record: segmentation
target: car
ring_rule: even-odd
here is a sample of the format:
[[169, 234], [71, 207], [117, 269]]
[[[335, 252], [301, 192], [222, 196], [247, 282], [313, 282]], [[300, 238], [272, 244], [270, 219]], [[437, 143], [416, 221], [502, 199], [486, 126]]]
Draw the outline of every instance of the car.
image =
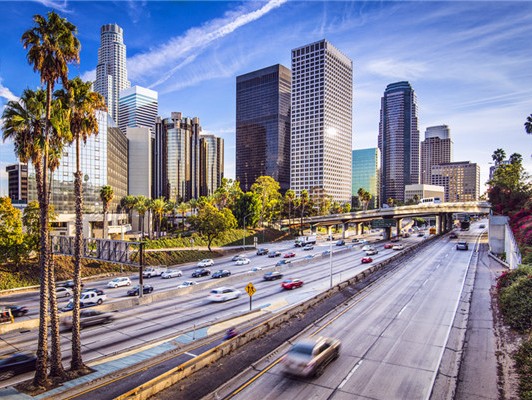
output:
[[468, 250], [468, 243], [466, 242], [458, 242], [456, 245], [456, 249], [459, 250]]
[[100, 296], [104, 295], [104, 291], [100, 289], [94, 288], [88, 288], [83, 290], [82, 289], [82, 293], [90, 292], [94, 292], [98, 295]]
[[370, 249], [366, 251], [366, 256], [368, 256], [378, 254], [378, 250], [374, 248]]
[[368, 244], [368, 241], [364, 239], [359, 239], [358, 244], [363, 245]]
[[327, 365], [339, 357], [341, 347], [341, 343], [338, 339], [318, 336], [304, 339], [298, 341], [293, 345], [282, 359], [281, 363], [286, 374], [295, 375], [305, 377], [314, 376], [318, 376], [322, 374]]
[[[68, 280], [64, 282], [62, 282], [57, 284], [58, 287], [63, 287], [73, 289], [75, 285], [73, 280]], [[81, 283], [81, 287], [85, 286], [84, 285], [82, 281]]]
[[245, 258], [241, 258], [235, 262], [235, 265], [246, 265], [250, 263], [250, 260], [251, 259], [243, 257]]
[[107, 287], [112, 288], [116, 288], [122, 286], [129, 286], [131, 285], [131, 281], [129, 277], [119, 277], [115, 278], [109, 282], [108, 281]]
[[353, 243], [359, 243], [360, 241], [360, 239], [356, 238], [354, 238], [350, 241]]
[[384, 249], [391, 249], [393, 248], [393, 244], [391, 243], [387, 243], [384, 245]]
[[344, 246], [345, 244], [345, 240], [341, 239], [336, 242], [336, 246]]
[[[96, 310], [82, 310], [80, 313], [80, 328], [84, 328], [88, 326], [94, 325], [105, 324], [112, 322], [114, 320], [114, 316], [112, 314], [103, 312]], [[62, 320], [62, 325], [67, 329], [72, 329], [72, 317], [69, 316]]]
[[179, 288], [186, 288], [197, 284], [197, 282], [191, 281], [185, 281], [176, 287]]
[[313, 250], [314, 248], [315, 247], [311, 244], [308, 244], [304, 246], [303, 249], [305, 251]]
[[268, 257], [271, 258], [280, 257], [282, 255], [281, 251], [273, 251], [268, 253]]
[[479, 229], [485, 229], [486, 228], [485, 224], [480, 224], [479, 227]]
[[29, 311], [27, 307], [23, 306], [11, 305], [6, 306], [6, 308], [10, 310], [12, 316], [15, 317], [20, 317], [26, 315]]
[[164, 279], [168, 279], [176, 277], [180, 277], [182, 276], [182, 272], [179, 270], [172, 269], [168, 269], [168, 270], [162, 273], [161, 278]]
[[364, 257], [361, 259], [361, 263], [369, 263], [373, 262], [373, 259], [370, 257]]
[[8, 379], [16, 375], [28, 372], [34, 371], [36, 368], [36, 361], [37, 359], [35, 355], [30, 353], [17, 353], [9, 355], [0, 358], [0, 381]]
[[374, 246], [367, 244], [362, 247], [362, 251], [367, 251], [373, 248], [373, 247]]
[[73, 295], [73, 290], [67, 287], [56, 287], [56, 296], [57, 298], [70, 297]]
[[233, 299], [239, 298], [241, 295], [241, 291], [237, 289], [229, 287], [222, 287], [216, 288], [211, 290], [208, 296], [208, 300], [215, 302], [222, 302]]
[[425, 236], [424, 232], [419, 232], [417, 235], [417, 237], [424, 237]]
[[212, 266], [214, 265], [214, 261], [211, 259], [204, 259], [199, 262], [198, 262], [197, 266], [200, 267], [207, 267]]
[[246, 256], [242, 254], [236, 254], [238, 255], [234, 255], [231, 259], [231, 261], [236, 261], [241, 258], [243, 258]]
[[264, 280], [269, 281], [280, 279], [284, 276], [283, 275], [281, 272], [277, 271], [272, 271], [265, 273], [263, 277]]
[[254, 267], [249, 271], [251, 272], [255, 272], [262, 271], [263, 268], [261, 267]]
[[392, 249], [395, 250], [402, 250], [404, 249], [404, 245], [400, 244], [397, 244], [393, 246]]
[[[127, 291], [127, 295], [130, 296], [138, 296], [139, 294], [140, 285], [137, 285]], [[143, 294], [148, 294], [152, 292], [153, 292], [154, 288], [150, 285], [148, 284], [144, 284], [143, 287]]]
[[256, 254], [260, 256], [261, 255], [267, 255], [269, 253], [269, 249], [265, 248], [258, 248]]
[[335, 240], [334, 236], [330, 235], [329, 234], [326, 238], [326, 241], [333, 241]]
[[331, 251], [330, 250], [326, 250], [322, 252], [322, 256], [327, 256], [331, 255]]
[[391, 242], [398, 242], [400, 241], [400, 237], [396, 236], [395, 236], [391, 238]]
[[284, 289], [290, 290], [304, 286], [303, 285], [303, 281], [299, 279], [295, 279], [289, 278], [291, 279], [287, 279], [282, 282], [281, 287]]
[[218, 270], [212, 274], [211, 278], [216, 278], [214, 279], [220, 278], [227, 277], [231, 275], [231, 272], [228, 270]]
[[310, 260], [316, 257], [316, 255], [315, 255], [309, 254], [311, 255], [308, 255], [302, 258], [305, 260]]
[[450, 239], [456, 239], [458, 238], [458, 234], [455, 232], [451, 232], [451, 234], [449, 236]]
[[296, 254], [293, 252], [289, 252], [285, 253], [283, 257], [286, 258], [291, 258], [295, 257]]
[[288, 264], [292, 263], [291, 262], [291, 260], [283, 259], [281, 260], [279, 260], [276, 264], [276, 266], [280, 266]]
[[192, 277], [195, 278], [200, 277], [207, 276], [211, 274], [211, 272], [209, 269], [203, 268], [199, 268], [201, 269], [197, 269], [192, 273]]

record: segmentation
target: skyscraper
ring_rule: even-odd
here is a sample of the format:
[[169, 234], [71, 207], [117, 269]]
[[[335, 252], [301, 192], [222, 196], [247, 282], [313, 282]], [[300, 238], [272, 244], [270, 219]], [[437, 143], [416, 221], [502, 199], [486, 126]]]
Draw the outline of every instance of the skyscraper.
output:
[[218, 187], [220, 187], [224, 172], [224, 140], [221, 138], [211, 134], [202, 134], [200, 137], [200, 157], [201, 161], [200, 176], [200, 196], [212, 196]]
[[380, 152], [378, 148], [367, 148], [367, 149], [352, 150], [352, 195], [357, 196], [358, 189], [362, 188], [371, 194], [372, 198], [367, 206], [371, 209], [379, 206], [380, 184]]
[[116, 24], [107, 24], [102, 26], [101, 31], [101, 44], [98, 53], [98, 63], [96, 69], [96, 80], [94, 83], [94, 90], [102, 95], [105, 99], [108, 108], [108, 112], [115, 122], [119, 122], [119, 113], [118, 108], [120, 90], [130, 87], [130, 83], [128, 79], [126, 65], [126, 47], [123, 42], [123, 30]]
[[118, 127], [125, 133], [127, 127], [148, 127], [154, 129], [155, 124], [155, 120], [158, 114], [158, 92], [139, 86], [134, 86], [120, 91], [119, 100], [119, 114]]
[[8, 196], [11, 200], [13, 204], [28, 204], [28, 164], [23, 163], [19, 163], [7, 166], [6, 171], [8, 175]]
[[419, 183], [419, 137], [417, 111], [417, 102], [415, 94], [409, 82], [403, 81], [388, 85], [381, 100], [378, 146], [381, 152], [381, 202], [384, 203], [390, 198], [404, 202], [404, 191], [406, 185]]
[[447, 125], [427, 127], [425, 134], [425, 140], [421, 142], [421, 184], [431, 184], [431, 170], [432, 166], [452, 162], [453, 160], [452, 152], [453, 148], [453, 143], [450, 136], [450, 131]]
[[290, 186], [298, 196], [305, 189], [318, 201], [321, 196], [329, 196], [335, 201], [346, 203], [351, 201], [352, 99], [353, 94], [352, 79], [352, 61], [325, 39], [292, 50], [291, 138], [291, 171]]
[[259, 176], [267, 175], [272, 177], [279, 182], [282, 193], [290, 187], [290, 99], [291, 71], [282, 65], [279, 64], [239, 76], [236, 80], [236, 179], [240, 181], [241, 187], [246, 192]]
[[466, 161], [441, 164], [433, 166], [431, 170], [431, 181], [433, 185], [437, 185], [445, 187], [445, 202], [452, 202], [478, 201], [480, 194], [480, 168], [477, 164]]

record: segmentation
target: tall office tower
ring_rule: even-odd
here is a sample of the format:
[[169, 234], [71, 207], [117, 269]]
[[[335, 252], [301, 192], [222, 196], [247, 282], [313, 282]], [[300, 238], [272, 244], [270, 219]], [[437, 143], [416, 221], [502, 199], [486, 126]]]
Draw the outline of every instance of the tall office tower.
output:
[[201, 161], [200, 184], [200, 196], [209, 196], [213, 195], [217, 188], [221, 187], [221, 181], [224, 175], [224, 140], [211, 134], [208, 135], [204, 134], [200, 136], [200, 157]]
[[[102, 186], [109, 185], [113, 188], [114, 196], [110, 206], [110, 211], [114, 212], [120, 203], [121, 198], [127, 195], [128, 147], [127, 139], [106, 112], [97, 112], [97, 117], [99, 128], [97, 135], [91, 135], [86, 142], [81, 144], [81, 170], [83, 174], [83, 213], [103, 213], [100, 192]], [[59, 214], [75, 214], [74, 174], [76, 167], [76, 152], [75, 143], [64, 148], [59, 167], [53, 172], [51, 191], [51, 203], [54, 207], [55, 212]], [[28, 197], [30, 201], [37, 199], [34, 168], [30, 164], [29, 173]]]
[[478, 164], [467, 161], [455, 162], [437, 165], [432, 167], [431, 172], [431, 181], [433, 185], [445, 186], [445, 202], [452, 202], [478, 201], [480, 196], [480, 168]]
[[179, 112], [172, 112], [170, 118], [162, 119], [157, 116], [155, 127], [154, 166], [154, 186], [155, 197], [163, 196], [170, 200], [180, 202], [200, 197], [201, 162], [200, 157], [200, 137], [201, 129], [199, 118], [186, 118]]
[[13, 204], [28, 204], [28, 164], [22, 163], [15, 164], [6, 166], [6, 171], [8, 175], [8, 196], [11, 200]]
[[134, 86], [120, 91], [119, 100], [119, 115], [118, 126], [125, 134], [127, 127], [148, 127], [154, 129], [155, 124], [155, 120], [158, 114], [158, 92], [139, 86]]
[[153, 189], [153, 153], [154, 135], [150, 127], [127, 127], [126, 134], [129, 144], [129, 165], [133, 166], [128, 170], [128, 194], [135, 196], [141, 195], [150, 198], [154, 198]]
[[251, 186], [259, 176], [270, 176], [277, 180], [283, 193], [290, 187], [290, 97], [291, 71], [282, 65], [278, 64], [236, 77], [236, 179], [240, 182], [242, 190], [249, 191]]
[[415, 94], [409, 82], [403, 81], [388, 85], [381, 100], [378, 146], [381, 152], [381, 202], [385, 203], [390, 198], [404, 202], [404, 195], [405, 185], [418, 184], [420, 175], [419, 166], [419, 137], [417, 111], [417, 102]]
[[318, 201], [321, 196], [329, 196], [335, 201], [342, 203], [351, 202], [352, 110], [353, 84], [352, 61], [327, 41], [322, 40], [292, 50], [291, 136], [291, 170], [290, 186], [298, 196], [305, 189]]
[[101, 44], [98, 53], [98, 63], [96, 69], [96, 80], [94, 83], [94, 91], [99, 92], [105, 99], [108, 108], [108, 112], [115, 122], [119, 122], [119, 112], [118, 108], [119, 100], [119, 94], [121, 90], [130, 87], [130, 82], [128, 81], [126, 65], [126, 47], [123, 42], [123, 30], [116, 24], [106, 24], [101, 27]]
[[453, 143], [450, 136], [450, 131], [447, 125], [441, 125], [439, 126], [427, 127], [425, 134], [425, 140], [421, 142], [421, 184], [431, 184], [431, 169], [433, 165], [438, 165], [444, 163], [449, 163], [453, 161]]
[[358, 196], [358, 190], [362, 188], [371, 194], [372, 198], [367, 207], [371, 209], [379, 206], [380, 184], [380, 152], [378, 148], [366, 148], [368, 149], [352, 150], [352, 196]]

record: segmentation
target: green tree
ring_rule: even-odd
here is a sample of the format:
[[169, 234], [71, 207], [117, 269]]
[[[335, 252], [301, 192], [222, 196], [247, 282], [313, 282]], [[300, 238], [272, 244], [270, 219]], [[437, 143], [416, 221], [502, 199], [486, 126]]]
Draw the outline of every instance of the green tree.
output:
[[161, 197], [152, 201], [151, 207], [154, 213], [157, 218], [157, 237], [159, 238], [161, 237], [162, 223], [163, 213], [164, 215], [166, 208], [167, 210], [167, 205], [165, 199]]
[[237, 201], [233, 208], [233, 213], [235, 217], [238, 222], [238, 226], [244, 228], [244, 222], [247, 228], [247, 226], [255, 227], [260, 217], [260, 213], [261, 203], [259, 195], [251, 192], [246, 192], [241, 195]]
[[527, 118], [526, 122], [524, 124], [526, 133], [531, 134], [532, 134], [532, 114], [530, 114]]
[[[26, 232], [25, 239], [28, 255], [32, 252], [37, 252], [39, 248], [40, 224], [40, 214], [39, 203], [34, 200], [28, 203], [23, 212], [22, 220], [23, 226]], [[49, 230], [51, 226], [51, 222], [55, 220], [57, 216], [54, 211], [54, 207], [51, 205], [49, 209], [49, 221], [50, 223]]]
[[304, 189], [301, 193], [299, 197], [298, 199], [297, 197], [297, 206], [300, 218], [300, 231], [302, 235], [304, 230], [303, 223], [303, 218], [309, 215], [310, 205], [310, 200], [308, 191]]
[[121, 198], [120, 204], [123, 209], [125, 209], [128, 214], [128, 221], [132, 222], [132, 217], [131, 213], [134, 208], [134, 207], [136, 200], [135, 196], [131, 195], [128, 195]]
[[287, 213], [289, 224], [289, 228], [291, 231], [291, 226], [292, 214], [294, 207], [296, 197], [295, 193], [292, 189], [288, 189], [285, 193], [284, 198], [285, 209], [287, 209]]
[[252, 185], [250, 191], [258, 195], [261, 203], [261, 225], [265, 222], [271, 222], [279, 211], [279, 205], [281, 200], [280, 185], [275, 179], [270, 176], [259, 176]]
[[506, 154], [504, 150], [500, 148], [496, 149], [498, 150], [495, 150], [492, 156], [492, 158], [496, 166], [500, 165], [504, 160], [506, 158]]
[[227, 208], [223, 208], [222, 210], [218, 210], [215, 206], [207, 202], [199, 210], [197, 216], [191, 217], [191, 222], [200, 235], [206, 239], [209, 251], [211, 251], [211, 245], [214, 239], [220, 237], [222, 233], [228, 230], [236, 228], [237, 222], [231, 211]]
[[145, 214], [147, 211], [149, 207], [149, 200], [145, 196], [139, 195], [140, 196], [136, 196], [136, 200], [135, 203], [134, 208], [137, 212], [139, 217], [139, 226], [141, 230], [141, 237], [144, 238], [144, 220]]
[[108, 185], [104, 185], [100, 190], [100, 198], [102, 202], [103, 208], [103, 238], [106, 239], [108, 238], [108, 226], [107, 215], [109, 210], [110, 204], [114, 197], [114, 191], [112, 187]]
[[181, 220], [182, 230], [184, 233], [185, 223], [185, 216], [189, 208], [188, 204], [183, 202], [179, 204], [177, 208], [178, 211], [181, 215]]
[[18, 264], [23, 256], [25, 244], [22, 226], [21, 212], [17, 208], [13, 207], [10, 197], [0, 197], [0, 252], [3, 256], [5, 262], [9, 260]]

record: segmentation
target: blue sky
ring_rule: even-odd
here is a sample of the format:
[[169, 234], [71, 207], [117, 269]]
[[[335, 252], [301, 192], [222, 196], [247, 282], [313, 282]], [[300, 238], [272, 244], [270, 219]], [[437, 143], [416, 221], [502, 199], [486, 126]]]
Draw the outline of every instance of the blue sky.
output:
[[[33, 25], [32, 16], [54, 10], [77, 26], [82, 47], [80, 64], [70, 66], [70, 75], [93, 80], [102, 24], [117, 23], [123, 28], [127, 52], [130, 82], [159, 91], [159, 114], [165, 118], [173, 111], [181, 111], [185, 116], [199, 117], [204, 131], [225, 138], [225, 175], [233, 179], [235, 160], [235, 80], [238, 75], [278, 63], [290, 67], [291, 48], [325, 38], [352, 59], [354, 64], [353, 149], [377, 147], [380, 99], [387, 84], [407, 79], [417, 93], [420, 136], [423, 141], [426, 126], [449, 124], [454, 145], [454, 161], [476, 161], [481, 167], [481, 183], [486, 181], [493, 151], [502, 147], [508, 155], [515, 152], [522, 154], [526, 169], [532, 173], [532, 135], [526, 135], [523, 125], [528, 115], [532, 113], [532, 2], [522, 1], [426, 1], [416, 2], [394, 1], [309, 1], [275, 0], [254, 2], [196, 1], [69, 1], [43, 0], [21, 2], [0, 1], [0, 109], [27, 87], [34, 88], [39, 85], [39, 77], [26, 62], [26, 53], [20, 42], [21, 34]], [[15, 162], [11, 143], [0, 143], [0, 195], [6, 195], [5, 166]]]

